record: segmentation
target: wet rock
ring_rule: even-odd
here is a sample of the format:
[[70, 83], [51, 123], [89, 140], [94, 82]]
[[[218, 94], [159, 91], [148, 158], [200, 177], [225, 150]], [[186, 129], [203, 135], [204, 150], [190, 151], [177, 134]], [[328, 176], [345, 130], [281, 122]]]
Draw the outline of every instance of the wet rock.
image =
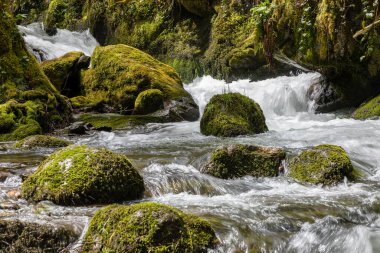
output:
[[48, 253], [64, 252], [68, 246], [76, 240], [80, 236], [70, 229], [61, 227], [54, 227], [50, 225], [42, 225], [28, 222], [5, 220], [0, 220], [0, 252], [19, 253], [41, 252]]
[[11, 172], [7, 171], [0, 171], [0, 182], [2, 182], [6, 180], [6, 178], [7, 178], [13, 175]]
[[16, 210], [20, 209], [20, 206], [18, 204], [10, 202], [11, 201], [7, 201], [5, 202], [0, 202], [0, 211], [1, 209], [4, 210]]
[[81, 121], [77, 121], [79, 122], [75, 122], [68, 127], [67, 128], [69, 134], [82, 135], [86, 134], [86, 131], [89, 130], [86, 125], [86, 123]]
[[325, 144], [313, 147], [313, 148], [303, 151], [297, 156], [290, 160], [289, 165], [289, 176], [300, 182], [307, 183], [327, 185], [334, 185], [343, 182], [345, 177], [351, 180], [356, 180], [357, 175], [345, 150], [339, 146]]
[[[73, 98], [74, 107], [80, 110], [81, 107], [105, 110], [106, 107], [108, 112], [112, 112], [127, 115], [131, 114], [138, 115], [144, 115], [164, 109], [171, 110], [165, 107], [171, 105], [170, 101], [180, 101], [184, 99], [188, 99], [192, 100], [191, 96], [184, 88], [181, 80], [177, 72], [171, 67], [155, 59], [151, 56], [135, 48], [124, 45], [113, 45], [109, 46], [96, 48], [91, 59], [92, 67], [88, 70], [83, 72], [82, 79], [82, 83], [86, 96], [79, 99]], [[197, 109], [196, 105], [188, 103], [188, 107], [193, 106]]]
[[35, 201], [49, 200], [56, 204], [65, 205], [99, 204], [138, 199], [142, 196], [144, 189], [143, 179], [132, 165], [126, 156], [121, 154], [117, 154], [105, 149], [93, 149], [86, 146], [81, 146], [73, 145], [57, 151], [45, 160], [38, 168], [35, 173], [29, 176], [22, 184], [22, 197], [28, 200]]
[[80, 95], [81, 91], [80, 77], [80, 73], [82, 69], [88, 69], [90, 62], [90, 58], [86, 56], [81, 52], [70, 52], [58, 58], [50, 60], [44, 61], [41, 63], [41, 67], [44, 72], [55, 87], [65, 96], [72, 97]]
[[369, 119], [376, 119], [380, 117], [380, 95], [363, 104], [357, 109], [356, 109], [352, 115], [353, 118], [362, 120]]
[[71, 144], [71, 142], [56, 137], [44, 135], [33, 135], [35, 136], [30, 136], [25, 138], [22, 140], [17, 142], [15, 145], [16, 148], [26, 149], [43, 148], [54, 148], [65, 147]]
[[268, 131], [265, 121], [264, 115], [259, 105], [249, 98], [238, 93], [228, 93], [226, 94], [214, 95], [206, 106], [200, 124], [202, 134], [224, 137], [232, 137], [240, 135], [255, 134], [262, 133]]
[[163, 123], [164, 122], [169, 122], [190, 121], [194, 121], [198, 120], [200, 115], [198, 106], [194, 101], [192, 98], [189, 98], [185, 97], [180, 99], [170, 101], [165, 104], [165, 109], [151, 114], [151, 116], [162, 118]]
[[83, 244], [83, 252], [113, 251], [122, 252], [207, 252], [208, 248], [213, 248], [218, 242], [215, 233], [209, 224], [204, 220], [190, 214], [186, 214], [175, 208], [160, 204], [154, 203], [142, 203], [128, 206], [116, 205], [112, 205], [102, 209], [97, 212], [92, 219]]
[[21, 194], [20, 190], [16, 189], [15, 190], [11, 190], [7, 192], [7, 196], [12, 199], [16, 200], [16, 199], [20, 198]]
[[106, 126], [99, 126], [101, 127], [97, 127], [93, 128], [93, 130], [98, 131], [110, 132], [112, 131], [112, 127]]
[[285, 158], [286, 155], [284, 150], [278, 148], [262, 147], [248, 145], [236, 144], [221, 148], [213, 152], [210, 160], [201, 170], [201, 172], [209, 174], [219, 178], [227, 179], [247, 176], [260, 177], [274, 177], [278, 175], [282, 166], [282, 162]]
[[314, 111], [318, 113], [324, 113], [333, 111], [341, 108], [344, 104], [343, 98], [341, 94], [334, 88], [332, 84], [328, 82], [323, 78], [318, 82], [311, 85], [307, 92], [308, 99], [314, 102], [313, 107]]

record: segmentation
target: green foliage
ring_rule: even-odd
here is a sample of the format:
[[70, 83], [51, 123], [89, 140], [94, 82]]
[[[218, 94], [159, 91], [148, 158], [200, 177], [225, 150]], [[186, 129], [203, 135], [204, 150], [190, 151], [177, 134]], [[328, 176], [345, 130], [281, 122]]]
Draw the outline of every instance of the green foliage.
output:
[[206, 221], [190, 214], [186, 214], [175, 208], [160, 204], [154, 203], [141, 203], [127, 206], [117, 205], [109, 206], [98, 211], [91, 220], [89, 228], [85, 236], [82, 251], [87, 252], [166, 252], [207, 252], [207, 249], [215, 246], [218, 241], [212, 228]]
[[136, 199], [142, 196], [144, 190], [143, 179], [134, 168], [126, 156], [121, 154], [116, 154], [105, 149], [92, 149], [86, 146], [69, 146], [69, 147], [59, 150], [52, 154], [39, 166], [37, 170], [22, 183], [22, 196], [29, 200], [36, 201], [49, 200], [57, 204], [66, 205], [101, 204]]
[[304, 151], [290, 161], [289, 166], [289, 176], [300, 182], [307, 183], [327, 185], [332, 185], [340, 183], [343, 181], [344, 177], [346, 177], [350, 180], [355, 180], [355, 176], [354, 169], [348, 156], [344, 149], [338, 146], [324, 144], [326, 145], [320, 145]]
[[237, 144], [221, 148], [212, 153], [211, 160], [202, 168], [202, 172], [212, 175], [216, 177], [225, 179], [242, 177], [246, 176], [261, 177], [274, 177], [278, 175], [282, 160], [285, 159], [285, 152], [280, 149]]
[[209, 102], [206, 107], [200, 123], [201, 132], [206, 135], [211, 135], [223, 137], [232, 137], [240, 135], [255, 134], [266, 132], [268, 129], [266, 125], [264, 115], [259, 105], [249, 98], [238, 93], [229, 93], [227, 94], [215, 95]]
[[379, 117], [380, 117], [380, 95], [376, 97], [360, 106], [358, 109], [356, 109], [352, 116], [354, 117], [352, 118], [364, 120], [367, 119], [375, 119]]

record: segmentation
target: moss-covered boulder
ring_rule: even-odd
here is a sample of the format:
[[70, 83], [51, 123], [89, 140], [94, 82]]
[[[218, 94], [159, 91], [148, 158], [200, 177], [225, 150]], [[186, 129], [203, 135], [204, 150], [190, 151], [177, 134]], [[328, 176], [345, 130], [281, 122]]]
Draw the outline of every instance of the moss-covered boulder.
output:
[[128, 206], [116, 205], [112, 205], [98, 211], [92, 219], [88, 230], [85, 236], [83, 244], [82, 252], [189, 252], [207, 252], [207, 248], [213, 248], [218, 241], [212, 228], [207, 222], [193, 215], [186, 214], [175, 208], [160, 204], [154, 203], [141, 203]]
[[16, 142], [14, 146], [17, 148], [25, 149], [44, 148], [56, 148], [70, 146], [71, 142], [56, 137], [44, 135], [32, 135], [34, 136], [29, 136], [20, 141]]
[[266, 125], [264, 115], [259, 105], [249, 98], [238, 93], [227, 93], [213, 96], [206, 106], [200, 124], [201, 132], [206, 135], [211, 135], [223, 137], [232, 137], [240, 135], [255, 134], [266, 132], [268, 129]]
[[40, 64], [43, 71], [49, 79], [54, 86], [64, 95], [71, 97], [80, 95], [81, 90], [80, 81], [80, 73], [81, 69], [85, 69], [89, 67], [90, 62], [90, 58], [86, 56], [81, 52], [69, 52], [61, 57], [51, 60], [44, 61]]
[[338, 146], [324, 144], [326, 145], [320, 145], [307, 150], [303, 151], [297, 156], [290, 160], [289, 167], [289, 176], [300, 182], [305, 183], [328, 185], [332, 185], [337, 184], [343, 181], [345, 177], [350, 180], [354, 180], [356, 174], [352, 165], [350, 159], [344, 149]]
[[22, 183], [22, 197], [34, 201], [49, 200], [57, 204], [68, 205], [95, 204], [116, 202], [126, 200], [132, 200], [141, 197], [144, 190], [143, 180], [125, 155], [114, 153], [105, 149], [93, 149], [86, 146], [79, 146], [73, 145], [57, 151], [51, 155], [39, 166], [37, 170]]
[[201, 170], [201, 172], [209, 174], [219, 178], [225, 179], [242, 177], [246, 176], [261, 177], [277, 177], [282, 166], [282, 162], [285, 158], [286, 154], [282, 149], [275, 148], [254, 146], [248, 145], [237, 144], [221, 148], [215, 151], [206, 165]]
[[28, 51], [22, 38], [17, 29], [12, 17], [1, 9], [0, 12], [0, 115], [1, 121], [0, 136], [0, 140], [12, 140], [21, 139], [32, 134], [38, 134], [66, 124], [71, 114], [71, 108], [67, 99], [60, 95], [41, 70], [36, 60]]
[[140, 114], [142, 115], [152, 113], [158, 110], [163, 109], [164, 109], [164, 96], [162, 92], [160, 90], [156, 89], [149, 89], [140, 93], [137, 97], [135, 102], [134, 111], [135, 114]]
[[33, 223], [14, 220], [0, 220], [0, 252], [17, 253], [42, 252], [50, 253], [61, 252], [65, 250], [70, 244], [75, 242], [79, 238], [78, 234], [74, 232], [72, 228], [64, 227], [55, 227], [51, 225]]
[[201, 16], [206, 16], [212, 14], [211, 1], [209, 0], [178, 0], [178, 1], [185, 9], [194, 14]]
[[[198, 111], [198, 107], [194, 102], [190, 94], [184, 90], [183, 85], [179, 76], [173, 68], [160, 62], [149, 55], [137, 49], [124, 45], [111, 45], [113, 46], [99, 47], [96, 48], [91, 59], [92, 67], [88, 70], [83, 72], [82, 81], [87, 102], [88, 101], [96, 101], [96, 104], [102, 104], [107, 107], [107, 112], [117, 112], [123, 114], [131, 114], [137, 106], [149, 107], [148, 111], [140, 111], [144, 114], [162, 109], [163, 106], [162, 99], [165, 103], [165, 109], [173, 111], [172, 106], [179, 110], [178, 115], [179, 120], [191, 118], [196, 121], [199, 115], [186, 117], [191, 109]], [[181, 102], [185, 99], [191, 100], [193, 103], [182, 103], [181, 106], [175, 106], [177, 101]], [[152, 100], [147, 99], [148, 105], [141, 99], [150, 98], [149, 94], [155, 94]], [[168, 121], [176, 117], [168, 116]], [[163, 94], [158, 96], [158, 90]], [[142, 108], [137, 108], [136, 113]], [[139, 101], [136, 99], [140, 95]], [[156, 97], [162, 97], [157, 100]], [[184, 118], [182, 114], [185, 114]]]
[[379, 118], [380, 116], [380, 95], [379, 95], [368, 102], [363, 104], [359, 108], [355, 110], [352, 116], [353, 116], [353, 118], [362, 120], [367, 119], [372, 119]]

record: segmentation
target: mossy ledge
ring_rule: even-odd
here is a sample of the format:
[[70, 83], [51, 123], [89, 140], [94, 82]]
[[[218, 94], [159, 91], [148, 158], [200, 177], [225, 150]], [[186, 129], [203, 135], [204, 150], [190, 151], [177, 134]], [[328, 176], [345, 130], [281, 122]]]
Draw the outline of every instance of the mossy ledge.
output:
[[22, 185], [22, 197], [28, 200], [35, 201], [49, 200], [56, 204], [67, 205], [102, 204], [111, 203], [122, 201], [138, 199], [142, 196], [144, 189], [143, 180], [125, 155], [114, 153], [105, 149], [95, 149], [84, 146], [73, 145], [57, 151], [52, 154], [39, 166], [37, 170], [24, 181]]
[[91, 220], [89, 228], [84, 238], [82, 252], [178, 252], [207, 252], [208, 248], [213, 248], [218, 242], [215, 233], [209, 224], [204, 220], [193, 215], [186, 214], [175, 208], [161, 204], [148, 202], [128, 206], [120, 205], [112, 205], [98, 211]]
[[22, 149], [26, 149], [45, 148], [57, 148], [69, 146], [72, 142], [52, 136], [42, 135], [32, 135], [34, 136], [29, 136], [19, 141], [14, 144], [14, 147]]
[[358, 119], [362, 120], [369, 119], [376, 119], [380, 117], [380, 95], [378, 95], [378, 96], [365, 103], [362, 105], [357, 109], [355, 111], [352, 116], [353, 116], [354, 119]]
[[282, 149], [238, 144], [236, 144], [221, 148], [212, 153], [212, 155], [209, 161], [201, 170], [201, 172], [209, 174], [219, 178], [227, 179], [232, 178], [236, 178], [245, 176], [262, 177], [274, 177], [278, 176], [282, 162], [285, 158], [286, 154]]
[[326, 186], [333, 185], [343, 182], [345, 177], [352, 181], [356, 179], [358, 174], [354, 168], [345, 150], [341, 146], [323, 144], [301, 152], [300, 154], [292, 159], [289, 164], [289, 176], [302, 183], [321, 184]]
[[241, 135], [256, 134], [262, 133], [268, 131], [265, 121], [265, 117], [259, 105], [249, 98], [238, 93], [225, 93], [227, 94], [214, 95], [208, 103], [205, 108], [200, 124], [202, 134], [224, 137], [232, 137]]

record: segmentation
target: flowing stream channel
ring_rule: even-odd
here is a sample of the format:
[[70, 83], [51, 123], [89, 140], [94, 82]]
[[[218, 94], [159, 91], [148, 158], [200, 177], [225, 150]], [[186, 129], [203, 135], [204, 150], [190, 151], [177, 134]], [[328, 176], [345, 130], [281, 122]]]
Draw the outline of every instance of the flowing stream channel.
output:
[[[204, 76], [184, 86], [192, 95], [200, 107], [201, 113], [211, 96], [225, 92], [239, 92], [257, 101], [262, 108], [266, 117], [269, 132], [263, 134], [233, 138], [220, 138], [203, 136], [200, 132], [199, 121], [162, 124], [149, 124], [143, 127], [109, 133], [101, 132], [70, 139], [75, 143], [106, 147], [117, 152], [125, 153], [143, 176], [147, 190], [143, 201], [153, 201], [172, 205], [186, 212], [196, 214], [209, 220], [222, 243], [216, 252], [356, 252], [365, 253], [380, 252], [380, 120], [357, 121], [349, 118], [349, 111], [327, 114], [313, 114], [313, 101], [307, 101], [307, 89], [320, 80], [321, 76], [316, 72], [287, 77], [283, 76], [257, 82], [242, 80], [230, 83]], [[198, 172], [216, 147], [236, 143], [280, 147], [284, 148], [290, 157], [305, 148], [324, 143], [340, 145], [347, 151], [355, 167], [361, 170], [365, 177], [357, 183], [346, 182], [334, 187], [325, 187], [299, 184], [285, 175], [274, 178], [257, 178], [248, 177], [232, 180], [223, 180]], [[21, 175], [28, 174], [35, 169], [42, 160], [53, 151], [48, 149], [31, 152], [12, 150], [0, 151], [0, 171], [10, 174], [0, 182], [0, 203], [11, 203], [18, 206], [18, 210], [0, 209], [0, 217], [5, 218], [74, 226], [83, 236], [90, 217], [100, 206], [76, 207], [64, 207], [45, 202], [32, 205], [23, 200], [17, 200], [8, 196], [13, 191], [19, 189], [21, 182]], [[49, 37], [43, 33], [40, 24], [33, 24], [26, 27], [19, 27], [28, 45], [44, 52], [46, 60], [56, 57], [69, 51], [78, 50], [90, 55], [97, 43], [88, 32], [74, 33], [60, 29], [57, 36]]]

